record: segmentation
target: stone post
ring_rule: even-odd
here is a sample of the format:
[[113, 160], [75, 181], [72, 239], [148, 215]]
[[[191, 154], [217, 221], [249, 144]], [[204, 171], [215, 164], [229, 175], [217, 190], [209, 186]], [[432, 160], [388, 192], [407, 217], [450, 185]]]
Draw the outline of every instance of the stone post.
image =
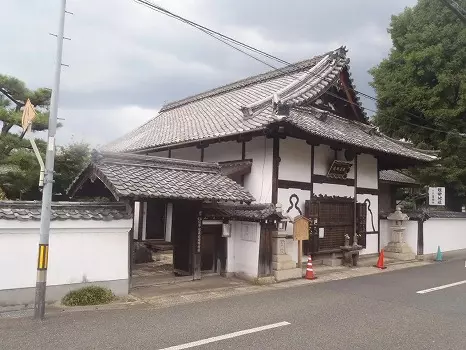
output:
[[296, 264], [294, 260], [287, 254], [286, 249], [286, 232], [276, 231], [272, 233], [272, 264], [273, 274], [277, 282], [293, 279], [302, 278], [302, 268], [296, 268]]
[[406, 229], [403, 225], [403, 221], [409, 220], [409, 217], [405, 214], [401, 212], [401, 208], [397, 205], [395, 212], [389, 215], [387, 218], [392, 224], [391, 229], [391, 240], [384, 249], [385, 255], [386, 257], [401, 260], [415, 260], [415, 255], [411, 249], [404, 239], [404, 233]]

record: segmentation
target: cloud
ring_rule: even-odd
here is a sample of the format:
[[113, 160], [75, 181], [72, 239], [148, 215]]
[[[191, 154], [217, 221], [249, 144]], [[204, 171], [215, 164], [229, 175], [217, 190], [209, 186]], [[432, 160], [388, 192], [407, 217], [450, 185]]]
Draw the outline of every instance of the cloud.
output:
[[[108, 142], [125, 133], [154, 116], [160, 106], [168, 102], [271, 69], [235, 51], [201, 32], [151, 10], [131, 0], [68, 0], [68, 10], [76, 14], [66, 18], [66, 35], [73, 40], [65, 42], [63, 62], [71, 66], [63, 69], [60, 102], [60, 116], [65, 118], [64, 125], [59, 131], [58, 141], [63, 144], [75, 140], [85, 140], [95, 145]], [[241, 0], [231, 1], [209, 0], [160, 0], [156, 3], [190, 19], [229, 35], [258, 48], [292, 62], [305, 59], [345, 44], [350, 51], [352, 73], [358, 90], [374, 94], [368, 84], [370, 80], [367, 70], [378, 63], [387, 53], [392, 43], [386, 31], [391, 16], [414, 4], [416, 0], [372, 1], [362, 0], [323, 2], [299, 0], [278, 1], [264, 0]], [[0, 56], [1, 73], [13, 75], [23, 80], [32, 88], [44, 86], [50, 87], [52, 83], [56, 39], [48, 34], [56, 32], [59, 7], [57, 2], [43, 1], [35, 2], [9, 1], [0, 14], [0, 23], [9, 30], [0, 32], [0, 40], [4, 54]], [[280, 63], [269, 61], [278, 67]]]

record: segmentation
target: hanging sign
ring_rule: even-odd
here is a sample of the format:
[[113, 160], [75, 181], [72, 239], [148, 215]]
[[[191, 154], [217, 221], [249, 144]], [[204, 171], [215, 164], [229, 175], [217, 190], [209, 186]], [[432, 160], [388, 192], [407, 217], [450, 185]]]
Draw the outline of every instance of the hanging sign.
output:
[[445, 187], [429, 187], [429, 205], [436, 206], [444, 206], [445, 204]]
[[334, 160], [327, 174], [327, 177], [339, 179], [346, 179], [351, 168], [353, 164], [352, 162], [338, 160]]

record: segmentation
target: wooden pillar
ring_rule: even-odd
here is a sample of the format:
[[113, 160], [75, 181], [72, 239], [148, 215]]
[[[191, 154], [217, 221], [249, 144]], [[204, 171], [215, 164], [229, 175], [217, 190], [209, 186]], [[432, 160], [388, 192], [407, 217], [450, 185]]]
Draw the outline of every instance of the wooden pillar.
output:
[[354, 235], [353, 242], [357, 242], [357, 182], [358, 174], [357, 176], [358, 170], [358, 154], [356, 154], [354, 161], [354, 200], [353, 217], [353, 221]]
[[377, 200], [378, 205], [377, 210], [378, 226], [377, 232], [378, 230], [377, 236], [378, 234], [377, 240], [378, 238], [378, 251], [379, 253], [381, 249], [380, 244], [380, 237], [381, 233], [380, 222], [380, 196], [381, 192], [380, 185], [380, 166], [379, 162], [380, 162], [379, 158], [375, 158], [377, 159], [377, 180], [378, 198], [378, 202]]
[[273, 204], [277, 204], [278, 200], [278, 186], [279, 164], [280, 160], [279, 155], [279, 140], [280, 140], [278, 136], [273, 137], [273, 149], [272, 162], [273, 160], [272, 167], [273, 165], [272, 174], [272, 202]]
[[199, 211], [197, 219], [197, 230], [193, 231], [194, 235], [193, 244], [193, 280], [201, 280], [201, 248], [202, 226], [202, 222], [203, 220], [202, 215], [202, 211]]
[[137, 232], [138, 241], [141, 242], [143, 239], [144, 217], [145, 219], [144, 210], [144, 202], [139, 201], [139, 218]]
[[418, 229], [417, 248], [417, 255], [423, 255], [424, 253], [424, 233], [423, 228], [424, 220], [425, 219], [421, 218], [419, 219], [418, 220]]
[[[310, 193], [310, 199], [309, 210], [311, 213], [312, 207], [313, 197], [314, 193], [314, 189], [313, 185], [314, 183], [313, 179], [315, 170], [315, 145], [311, 145], [311, 172]], [[312, 233], [310, 245], [310, 252], [307, 253], [315, 254], [317, 252], [318, 248], [318, 235], [314, 233], [316, 232], [310, 232]], [[310, 222], [310, 228], [313, 224], [313, 222]]]
[[[242, 152], [241, 159], [244, 160], [246, 159], [246, 142], [244, 141], [242, 141]], [[243, 175], [245, 174], [241, 175], [241, 185], [244, 186], [245, 179], [245, 175]]]

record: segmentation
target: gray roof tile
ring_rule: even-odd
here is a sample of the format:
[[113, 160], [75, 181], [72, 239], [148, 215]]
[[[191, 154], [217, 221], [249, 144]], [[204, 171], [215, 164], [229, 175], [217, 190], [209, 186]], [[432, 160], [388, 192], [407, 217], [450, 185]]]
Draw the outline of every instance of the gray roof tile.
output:
[[243, 221], [256, 221], [281, 219], [282, 215], [277, 212], [275, 206], [272, 204], [254, 204], [250, 205], [234, 204], [220, 204], [216, 205], [203, 205], [203, 216], [207, 219], [227, 219]]
[[384, 171], [380, 171], [380, 180], [386, 182], [404, 184], [419, 184], [419, 182], [413, 178], [398, 171], [392, 170], [382, 170]]
[[111, 153], [104, 153], [94, 154], [92, 163], [75, 179], [68, 192], [73, 196], [86, 179], [96, 175], [117, 198], [129, 197], [136, 198], [166, 198], [211, 201], [226, 201], [251, 202], [255, 199], [241, 186], [221, 173], [221, 167], [216, 163], [196, 162], [149, 156]]
[[[51, 220], [104, 220], [108, 221], [112, 220], [129, 219], [132, 217], [124, 203], [88, 202], [53, 202], [52, 207]], [[0, 220], [39, 221], [41, 217], [41, 202], [37, 201], [0, 201]]]

